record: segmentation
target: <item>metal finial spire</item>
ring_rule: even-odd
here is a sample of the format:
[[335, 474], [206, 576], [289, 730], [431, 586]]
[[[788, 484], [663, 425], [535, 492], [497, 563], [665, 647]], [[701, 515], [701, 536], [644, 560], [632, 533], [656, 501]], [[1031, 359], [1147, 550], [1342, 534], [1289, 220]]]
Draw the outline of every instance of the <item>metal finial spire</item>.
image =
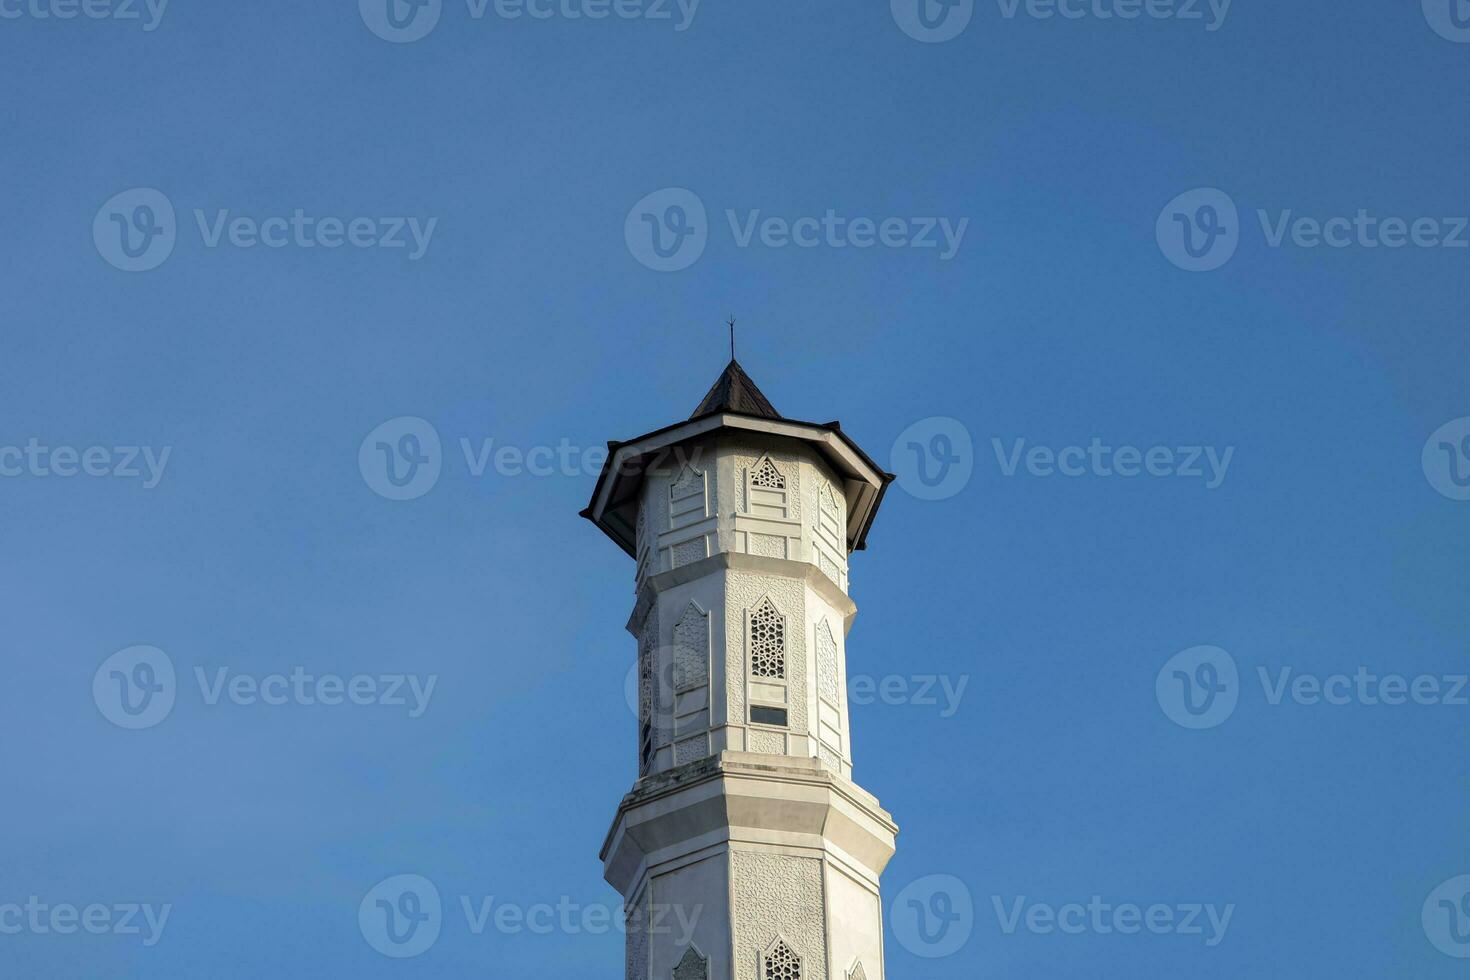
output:
[[733, 314], [727, 322], [730, 333], [731, 360], [734, 361], [736, 349], [735, 342], [735, 325], [736, 321]]

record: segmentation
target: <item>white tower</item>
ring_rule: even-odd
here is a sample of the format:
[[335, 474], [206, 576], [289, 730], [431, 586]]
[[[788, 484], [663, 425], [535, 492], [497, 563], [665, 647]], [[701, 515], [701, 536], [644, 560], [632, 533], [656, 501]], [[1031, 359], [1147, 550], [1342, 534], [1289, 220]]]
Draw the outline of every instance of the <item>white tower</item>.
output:
[[638, 780], [621, 803], [602, 850], [606, 879], [623, 894], [628, 910], [627, 980], [883, 980], [883, 936], [879, 878], [893, 852], [897, 827], [876, 799], [853, 782], [844, 642], [857, 609], [847, 594], [849, 554], [862, 546], [891, 475], [882, 470], [834, 423], [814, 424], [782, 418], [733, 359], [689, 420], [615, 444], [584, 514], [636, 560], [636, 604], [627, 626], [638, 641]]

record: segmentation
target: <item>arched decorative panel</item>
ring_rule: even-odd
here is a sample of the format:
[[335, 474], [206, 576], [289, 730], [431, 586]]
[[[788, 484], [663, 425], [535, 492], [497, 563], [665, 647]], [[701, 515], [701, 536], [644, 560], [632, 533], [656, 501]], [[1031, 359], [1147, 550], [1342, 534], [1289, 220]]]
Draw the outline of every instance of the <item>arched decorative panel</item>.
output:
[[690, 601], [673, 629], [672, 657], [673, 717], [675, 745], [674, 764], [679, 765], [709, 756], [710, 702], [710, 642], [709, 615], [697, 603]]
[[836, 708], [841, 705], [837, 642], [829, 623], [824, 619], [816, 628], [816, 644], [818, 685], [819, 695]]
[[675, 626], [673, 640], [674, 650], [673, 681], [676, 692], [682, 692], [709, 684], [709, 634], [708, 615], [691, 601]]

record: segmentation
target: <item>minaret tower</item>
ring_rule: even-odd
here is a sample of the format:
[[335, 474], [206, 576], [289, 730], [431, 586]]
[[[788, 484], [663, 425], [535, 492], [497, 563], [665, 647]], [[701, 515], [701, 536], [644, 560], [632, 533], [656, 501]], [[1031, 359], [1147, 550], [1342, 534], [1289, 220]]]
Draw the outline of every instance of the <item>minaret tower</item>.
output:
[[854, 783], [844, 643], [857, 609], [848, 595], [848, 555], [860, 549], [891, 477], [833, 422], [819, 424], [783, 419], [733, 358], [689, 419], [609, 447], [610, 455], [584, 514], [636, 561], [634, 606], [627, 627], [638, 643], [637, 781], [621, 803], [601, 853], [607, 880], [623, 894], [628, 911], [627, 980], [883, 980], [883, 932], [879, 877], [893, 853], [897, 827], [877, 799]]

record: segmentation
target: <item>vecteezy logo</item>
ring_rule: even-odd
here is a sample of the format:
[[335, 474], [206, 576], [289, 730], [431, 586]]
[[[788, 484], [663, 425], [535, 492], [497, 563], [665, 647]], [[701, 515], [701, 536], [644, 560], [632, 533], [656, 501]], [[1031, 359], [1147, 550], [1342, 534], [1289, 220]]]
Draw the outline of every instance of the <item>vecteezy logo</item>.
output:
[[1177, 267], [1192, 272], [1204, 272], [1220, 268], [1233, 257], [1240, 243], [1240, 226], [1238, 210], [1233, 200], [1223, 191], [1213, 188], [1198, 188], [1175, 197], [1161, 212], [1156, 223], [1156, 236], [1159, 247], [1166, 258]]
[[943, 958], [958, 952], [968, 941], [974, 926], [973, 898], [965, 883], [953, 875], [929, 875], [916, 880], [901, 891], [893, 901], [890, 918], [894, 932], [901, 945], [911, 953], [922, 958]]
[[119, 727], [135, 730], [150, 728], [162, 722], [170, 713], [174, 705], [177, 689], [174, 668], [170, 658], [161, 650], [153, 646], [139, 645], [119, 650], [104, 661], [94, 675], [92, 690], [94, 702], [103, 716]]
[[439, 436], [432, 424], [422, 418], [406, 416], [385, 421], [370, 432], [360, 446], [358, 459], [360, 472], [369, 488], [387, 499], [403, 501], [415, 499], [429, 492], [438, 481], [442, 467], [442, 450]]
[[635, 717], [639, 716], [642, 690], [640, 669], [642, 665], [641, 658], [636, 658], [625, 675], [624, 689], [625, 701], [630, 711]]
[[1240, 687], [1237, 667], [1231, 655], [1221, 648], [1207, 645], [1189, 648], [1174, 655], [1159, 672], [1156, 679], [1156, 697], [1165, 714], [1180, 727], [1199, 730], [1213, 728], [1225, 722], [1234, 712], [1240, 696]]
[[[646, 656], [637, 657], [625, 675], [624, 686], [625, 701], [632, 715], [658, 729], [672, 731], [675, 713], [675, 698], [679, 686], [676, 671], [676, 651], [671, 647], [658, 647], [648, 651]], [[644, 717], [645, 708], [649, 717]]]
[[442, 0], [359, 0], [359, 9], [363, 22], [378, 37], [393, 43], [407, 43], [420, 40], [432, 31], [439, 21], [442, 11]]
[[437, 940], [441, 930], [442, 912], [440, 895], [435, 885], [425, 877], [415, 874], [400, 874], [381, 881], [368, 892], [359, 906], [358, 919], [361, 933], [372, 948], [386, 956], [394, 958], [408, 958], [417, 956], [428, 950]]
[[1432, 891], [1422, 907], [1421, 916], [1424, 932], [1432, 944], [1445, 955], [1457, 958], [1470, 958], [1470, 875], [1461, 875], [1444, 882]]
[[1470, 500], [1470, 417], [1463, 417], [1448, 422], [1435, 431], [1427, 441], [1422, 451], [1421, 464], [1426, 477], [1433, 488], [1442, 495], [1453, 500]]
[[890, 0], [892, 15], [898, 26], [907, 34], [916, 40], [927, 43], [941, 43], [955, 38], [967, 28], [973, 16], [974, 0]]
[[1460, 43], [1470, 43], [1470, 0], [1421, 0], [1425, 17], [1432, 29], [1443, 38]]
[[177, 240], [177, 224], [173, 205], [162, 192], [151, 188], [134, 188], [115, 195], [98, 210], [93, 222], [93, 240], [99, 253], [110, 265], [127, 272], [144, 272], [158, 267], [171, 255]]
[[967, 428], [957, 419], [946, 417], [931, 417], [919, 421], [905, 429], [896, 439], [891, 450], [890, 461], [899, 483], [911, 495], [924, 500], [939, 500], [954, 496], [967, 485], [973, 472], [974, 454], [972, 438]]
[[707, 245], [709, 230], [706, 211], [701, 198], [685, 188], [666, 188], [647, 195], [635, 204], [625, 219], [625, 241], [630, 252], [639, 263], [655, 271], [670, 272], [685, 269], [699, 259]]

